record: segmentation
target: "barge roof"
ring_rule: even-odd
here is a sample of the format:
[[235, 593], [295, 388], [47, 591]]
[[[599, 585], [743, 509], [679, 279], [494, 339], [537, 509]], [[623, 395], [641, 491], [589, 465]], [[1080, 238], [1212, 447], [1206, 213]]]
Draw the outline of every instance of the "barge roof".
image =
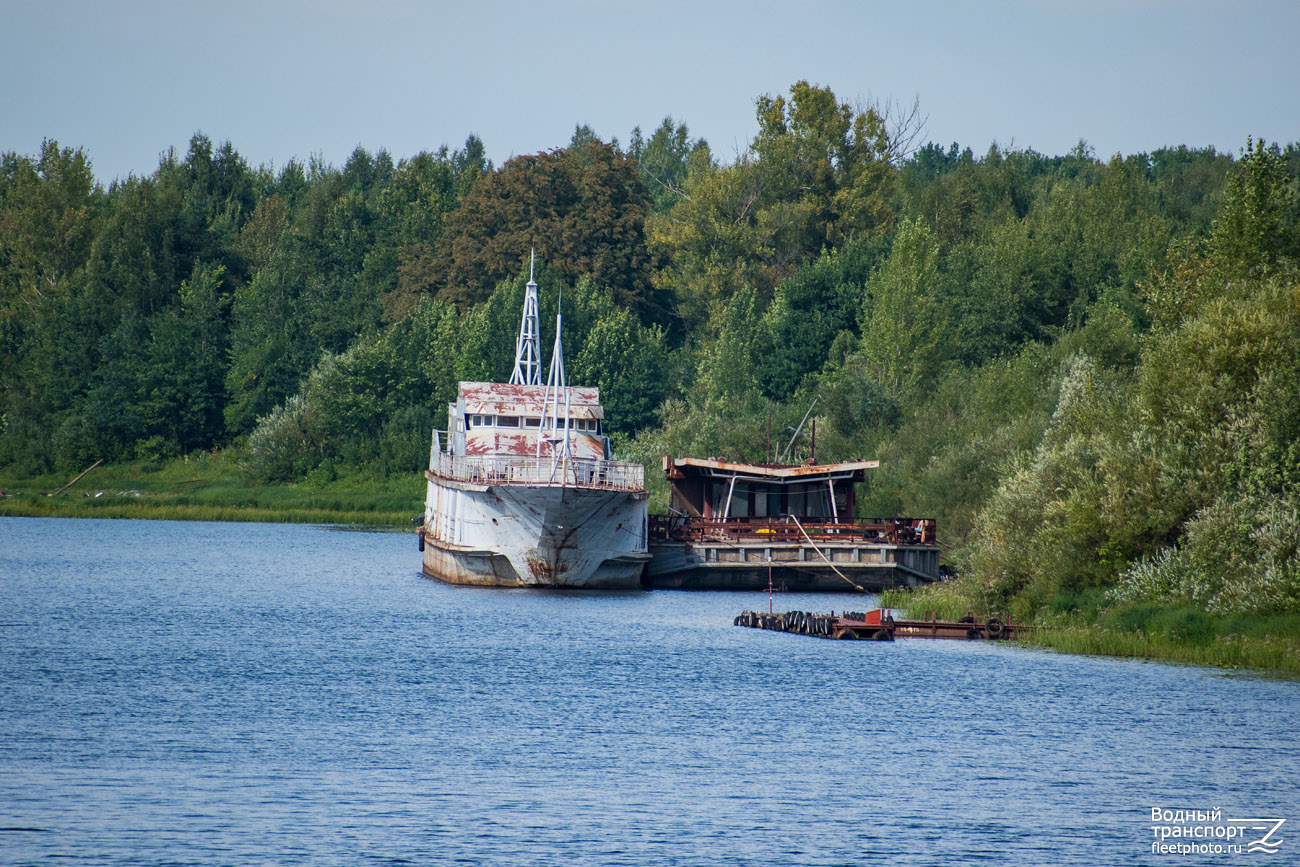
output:
[[679, 478], [685, 475], [687, 470], [704, 475], [741, 475], [780, 481], [795, 479], [822, 478], [860, 472], [878, 467], [880, 462], [875, 460], [816, 465], [774, 465], [731, 462], [716, 458], [679, 458], [665, 460], [665, 469], [672, 477], [675, 470]]

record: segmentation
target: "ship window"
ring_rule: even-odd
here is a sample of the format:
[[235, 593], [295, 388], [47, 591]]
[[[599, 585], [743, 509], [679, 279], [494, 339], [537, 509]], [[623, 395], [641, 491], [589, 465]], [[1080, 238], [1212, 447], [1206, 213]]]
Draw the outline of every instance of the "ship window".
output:
[[502, 427], [519, 427], [519, 418], [516, 416], [497, 416], [497, 426]]
[[540, 417], [523, 417], [524, 427], [530, 427], [535, 428], [540, 427], [541, 421]]
[[481, 415], [472, 415], [470, 428], [476, 428], [484, 425], [484, 417]]

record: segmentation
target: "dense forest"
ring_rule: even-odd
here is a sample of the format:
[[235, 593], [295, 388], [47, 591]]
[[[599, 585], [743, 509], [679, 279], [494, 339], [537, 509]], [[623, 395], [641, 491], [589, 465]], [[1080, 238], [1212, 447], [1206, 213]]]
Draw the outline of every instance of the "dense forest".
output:
[[[10, 476], [81, 468], [96, 460], [165, 462], [200, 450], [235, 452], [249, 482], [291, 482], [363, 466], [382, 474], [418, 474], [459, 380], [508, 377], [531, 248], [537, 250], [545, 329], [562, 297], [569, 382], [599, 386], [619, 455], [655, 467], [663, 454], [763, 460], [813, 408], [817, 461], [876, 458], [882, 462], [860, 497], [861, 514], [937, 517], [951, 563], [993, 604], [1032, 610], [1090, 592], [1115, 602], [1184, 601], [1217, 612], [1300, 613], [1300, 147], [1247, 140], [1238, 155], [1181, 146], [1101, 160], [1084, 142], [1060, 157], [1020, 149], [919, 146], [914, 114], [843, 103], [830, 89], [799, 82], [786, 94], [756, 100], [758, 132], [747, 151], [727, 163], [673, 118], [622, 145], [580, 125], [567, 146], [492, 166], [479, 139], [402, 159], [358, 148], [340, 169], [317, 160], [252, 168], [232, 146], [196, 133], [185, 154], [168, 153], [152, 175], [98, 183], [88, 154], [48, 140], [37, 155], [3, 154], [0, 172], [0, 465]], [[793, 446], [794, 461], [812, 458], [806, 435]]]

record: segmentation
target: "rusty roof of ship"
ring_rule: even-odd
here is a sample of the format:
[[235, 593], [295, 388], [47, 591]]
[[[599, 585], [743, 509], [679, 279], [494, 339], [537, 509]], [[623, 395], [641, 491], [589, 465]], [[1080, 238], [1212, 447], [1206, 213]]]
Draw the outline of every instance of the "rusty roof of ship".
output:
[[[547, 404], [547, 386], [500, 383], [474, 382], [460, 382], [459, 397], [464, 401], [465, 412], [469, 414], [540, 416]], [[590, 419], [603, 420], [604, 416], [599, 397], [599, 389], [595, 387], [566, 386], [569, 416], [575, 419]], [[559, 403], [562, 408], [565, 404], [565, 395], [561, 393]]]
[[[859, 472], [879, 467], [879, 461], [874, 460], [815, 465], [754, 464], [728, 461], [718, 458], [678, 458], [671, 461], [671, 468], [679, 472], [688, 468], [707, 474], [758, 476], [781, 480], [813, 478]], [[669, 466], [665, 466], [665, 471], [670, 471]]]

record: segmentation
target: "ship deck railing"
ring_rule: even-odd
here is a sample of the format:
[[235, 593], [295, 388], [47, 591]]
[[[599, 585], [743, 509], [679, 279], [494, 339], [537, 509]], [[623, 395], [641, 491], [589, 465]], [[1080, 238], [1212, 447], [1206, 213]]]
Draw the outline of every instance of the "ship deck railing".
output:
[[715, 519], [668, 515], [651, 515], [649, 528], [651, 540], [690, 542], [727, 542], [782, 545], [802, 545], [810, 538], [819, 542], [852, 544], [859, 543], [886, 545], [935, 545], [935, 519], [890, 518], [865, 521], [807, 517], [794, 521], [787, 518], [739, 518]]
[[451, 455], [444, 452], [434, 452], [430, 464], [430, 474], [455, 481], [483, 485], [518, 485], [592, 488], [636, 492], [644, 491], [644, 469], [643, 465], [608, 460], [571, 458], [557, 461], [549, 457], [540, 458], [508, 455], [474, 456]]

